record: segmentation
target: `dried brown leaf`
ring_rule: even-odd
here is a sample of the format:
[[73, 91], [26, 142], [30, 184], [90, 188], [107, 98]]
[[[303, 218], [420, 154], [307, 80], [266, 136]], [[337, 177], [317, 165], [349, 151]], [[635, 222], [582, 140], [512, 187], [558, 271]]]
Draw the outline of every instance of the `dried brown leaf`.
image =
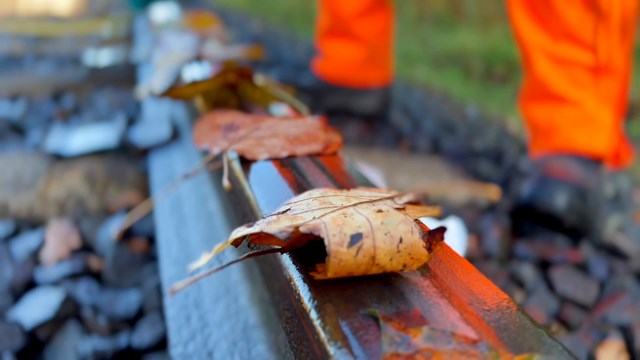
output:
[[287, 103], [303, 115], [309, 115], [309, 109], [300, 101], [293, 96], [290, 89], [259, 74], [255, 74], [251, 68], [237, 65], [227, 61], [221, 70], [209, 79], [198, 81], [183, 85], [175, 86], [165, 92], [163, 96], [183, 100], [194, 99], [199, 109], [203, 112], [219, 109], [236, 109], [251, 110], [257, 107], [266, 110], [272, 102], [282, 102]]
[[191, 266], [191, 271], [200, 268], [218, 253], [230, 245], [238, 246], [246, 239], [250, 244], [277, 246], [280, 253], [302, 246], [315, 239], [322, 239], [327, 253], [325, 263], [317, 264], [312, 276], [318, 279], [324, 279], [414, 270], [426, 263], [432, 253], [443, 240], [443, 230], [431, 231], [425, 226], [416, 222], [413, 216], [436, 212], [434, 208], [413, 204], [418, 196], [414, 194], [402, 194], [394, 191], [372, 188], [357, 188], [349, 190], [321, 189], [310, 190], [291, 199], [274, 212], [255, 223], [239, 227], [232, 232], [227, 242], [217, 246]]
[[195, 124], [193, 134], [194, 142], [198, 148], [206, 150], [215, 155], [227, 150], [233, 150], [243, 157], [250, 160], [278, 159], [293, 156], [302, 156], [328, 154], [332, 154], [338, 151], [342, 144], [342, 139], [339, 133], [328, 125], [322, 118], [314, 117], [282, 118], [264, 115], [255, 115], [233, 110], [218, 110], [206, 114]]

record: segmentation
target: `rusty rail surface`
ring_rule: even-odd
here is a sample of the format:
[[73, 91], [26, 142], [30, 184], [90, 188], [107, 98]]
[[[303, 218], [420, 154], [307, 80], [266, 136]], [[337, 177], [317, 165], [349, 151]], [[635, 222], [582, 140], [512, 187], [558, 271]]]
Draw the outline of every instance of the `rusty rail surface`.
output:
[[[446, 246], [417, 272], [317, 282], [311, 278], [294, 255], [272, 255], [225, 270], [164, 301], [171, 353], [175, 358], [302, 358], [375, 359], [381, 356], [380, 332], [376, 321], [362, 313], [370, 308], [387, 313], [419, 311], [431, 326], [482, 339], [496, 347], [517, 354], [534, 352], [553, 359], [573, 358], [568, 352], [521, 311], [514, 302], [467, 261]], [[214, 244], [226, 239], [231, 229], [242, 223], [256, 220], [296, 194], [315, 187], [345, 188], [367, 184], [366, 179], [352, 170], [339, 155], [243, 163], [235, 159], [231, 168], [232, 191], [228, 193], [220, 188], [220, 173], [204, 174], [186, 183], [170, 197], [156, 206], [155, 213], [162, 280], [165, 290], [186, 275], [186, 265]], [[164, 186], [198, 164], [202, 158], [191, 142], [190, 115], [184, 106], [176, 103], [177, 113], [173, 115], [182, 135], [175, 143], [153, 151], [149, 159], [152, 192], [156, 193]], [[239, 256], [246, 248], [227, 253], [212, 266]]]

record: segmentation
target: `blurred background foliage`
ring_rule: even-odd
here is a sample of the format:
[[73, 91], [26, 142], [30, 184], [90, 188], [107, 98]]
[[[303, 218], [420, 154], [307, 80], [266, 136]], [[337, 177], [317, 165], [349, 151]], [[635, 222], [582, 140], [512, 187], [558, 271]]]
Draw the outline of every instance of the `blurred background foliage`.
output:
[[[510, 29], [504, 0], [395, 0], [397, 21], [396, 38], [396, 65], [398, 76], [403, 80], [445, 93], [460, 103], [475, 106], [487, 115], [504, 122], [511, 129], [521, 133], [523, 129], [516, 106], [517, 93], [521, 75], [518, 54]], [[303, 37], [311, 39], [314, 31], [316, 2], [311, 0], [211, 0], [221, 6], [244, 11], [286, 28]], [[629, 130], [636, 143], [640, 143], [640, 46], [636, 46], [634, 59], [635, 65], [635, 75], [632, 84]]]

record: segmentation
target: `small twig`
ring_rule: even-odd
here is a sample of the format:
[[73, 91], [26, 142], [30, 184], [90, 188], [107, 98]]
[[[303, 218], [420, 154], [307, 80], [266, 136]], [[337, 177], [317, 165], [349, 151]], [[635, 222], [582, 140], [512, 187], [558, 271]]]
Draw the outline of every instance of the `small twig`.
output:
[[237, 259], [231, 261], [215, 268], [213, 268], [202, 273], [188, 278], [177, 283], [169, 289], [169, 295], [173, 296], [178, 292], [202, 279], [211, 275], [232, 265], [254, 257], [261, 256], [274, 253], [283, 253], [287, 251], [287, 249], [281, 247], [269, 249], [253, 251], [245, 254]]
[[228, 192], [232, 190], [232, 185], [229, 179], [229, 161], [230, 161], [227, 150], [222, 155], [223, 172], [222, 177], [222, 183], [224, 190]]

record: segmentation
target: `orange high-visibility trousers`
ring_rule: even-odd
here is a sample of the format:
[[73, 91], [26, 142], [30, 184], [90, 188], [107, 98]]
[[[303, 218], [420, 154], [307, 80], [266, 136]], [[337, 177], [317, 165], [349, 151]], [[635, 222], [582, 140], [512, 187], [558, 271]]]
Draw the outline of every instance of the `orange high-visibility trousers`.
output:
[[353, 88], [372, 88], [388, 86], [393, 81], [393, 41], [394, 13], [391, 0], [318, 0], [318, 16], [316, 28], [316, 46], [318, 54], [311, 64], [312, 69], [317, 76], [331, 84]]
[[544, 0], [507, 0], [512, 25], [518, 42], [524, 69], [524, 77], [519, 103], [529, 131], [529, 150], [533, 158], [556, 153], [580, 155], [602, 161], [613, 169], [629, 165], [633, 159], [633, 149], [625, 135], [624, 124], [628, 106], [634, 39], [638, 9], [638, 0]]
[[[635, 22], [638, 12], [638, 0], [506, 0], [512, 24], [523, 61], [524, 79], [519, 100], [520, 109], [528, 127], [530, 155], [535, 158], [550, 154], [566, 154], [579, 155], [602, 161], [614, 169], [631, 164], [634, 152], [624, 133], [624, 121], [627, 111], [634, 39]], [[390, 0], [319, 0], [319, 15], [316, 32], [316, 43], [318, 54], [312, 63], [312, 69], [317, 76], [331, 84], [354, 88], [372, 88], [390, 84], [393, 77], [393, 9]]]

